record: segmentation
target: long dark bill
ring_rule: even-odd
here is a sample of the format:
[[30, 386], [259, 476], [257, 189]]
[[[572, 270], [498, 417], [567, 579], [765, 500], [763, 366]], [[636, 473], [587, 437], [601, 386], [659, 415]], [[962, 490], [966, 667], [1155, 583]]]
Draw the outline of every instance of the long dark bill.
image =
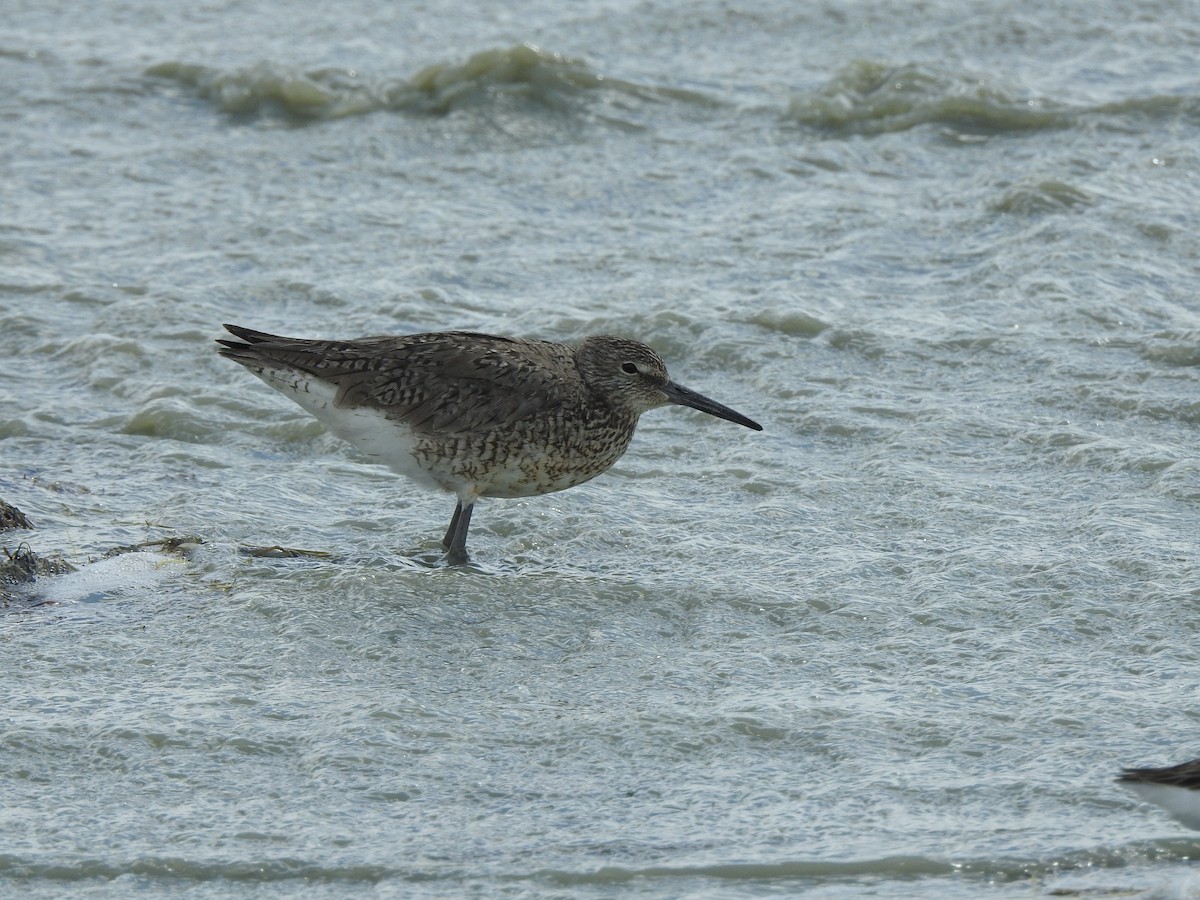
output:
[[730, 408], [672, 381], [668, 382], [660, 388], [673, 403], [685, 406], [739, 424], [756, 431], [763, 431], [762, 426], [756, 422]]

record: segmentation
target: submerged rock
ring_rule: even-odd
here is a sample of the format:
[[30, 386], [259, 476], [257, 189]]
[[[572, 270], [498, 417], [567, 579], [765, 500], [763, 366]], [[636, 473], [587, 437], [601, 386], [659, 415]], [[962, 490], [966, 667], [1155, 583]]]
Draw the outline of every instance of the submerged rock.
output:
[[19, 529], [27, 529], [32, 530], [34, 527], [30, 520], [17, 508], [0, 499], [0, 531]]

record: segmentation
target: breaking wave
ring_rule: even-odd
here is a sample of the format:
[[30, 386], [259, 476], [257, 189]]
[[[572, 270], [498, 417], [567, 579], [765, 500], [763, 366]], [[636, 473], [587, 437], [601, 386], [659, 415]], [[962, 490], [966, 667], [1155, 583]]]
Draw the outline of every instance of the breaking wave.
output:
[[644, 86], [600, 74], [583, 61], [528, 44], [479, 52], [462, 64], [435, 63], [406, 79], [371, 78], [353, 69], [323, 69], [307, 71], [266, 61], [247, 68], [223, 69], [180, 62], [166, 62], [151, 67], [145, 74], [183, 84], [227, 114], [246, 117], [276, 110], [300, 119], [323, 120], [387, 111], [437, 116], [461, 109], [511, 102], [562, 111], [573, 110], [581, 99], [603, 91], [643, 101], [676, 100], [709, 104], [714, 101], [692, 91]]
[[[177, 61], [159, 63], [146, 71], [147, 76], [180, 84], [228, 115], [243, 118], [274, 114], [298, 121], [323, 121], [384, 111], [439, 117], [463, 110], [505, 110], [590, 117], [629, 128], [642, 128], [646, 104], [679, 103], [698, 109], [729, 108], [723, 100], [695, 91], [665, 86], [640, 84], [600, 73], [584, 61], [525, 43], [506, 48], [481, 51], [463, 62], [433, 64], [406, 78], [374, 77], [354, 69], [332, 68], [308, 70], [269, 61], [241, 68], [219, 68]], [[913, 63], [897, 65], [856, 59], [815, 89], [794, 92], [782, 113], [784, 121], [833, 136], [887, 134], [932, 125], [963, 137], [1071, 128], [1087, 122], [1118, 129], [1135, 127], [1138, 119], [1180, 116], [1200, 120], [1200, 96], [1151, 95], [1088, 106], [1068, 104], [997, 83], [989, 78]], [[1014, 208], [1086, 205], [1089, 198], [1047, 183], [1009, 198]]]
[[812, 91], [794, 94], [788, 106], [787, 116], [802, 125], [823, 130], [872, 134], [907, 130], [923, 124], [943, 124], [971, 130], [1002, 131], [1055, 128], [1067, 124], [1071, 110], [1044, 98], [1014, 95], [986, 81], [913, 64], [897, 66], [860, 59], [850, 64], [824, 85]]
[[1123, 119], [1172, 116], [1200, 117], [1200, 98], [1192, 96], [1155, 96], [1130, 98], [1093, 106], [1070, 105], [999, 84], [985, 78], [947, 71], [920, 64], [891, 65], [876, 61], [860, 60], [852, 62], [817, 89], [793, 94], [785, 116], [802, 126], [836, 134], [855, 133], [869, 135], [903, 131], [924, 125], [936, 125], [965, 134], [990, 134], [1074, 127], [1085, 119]]

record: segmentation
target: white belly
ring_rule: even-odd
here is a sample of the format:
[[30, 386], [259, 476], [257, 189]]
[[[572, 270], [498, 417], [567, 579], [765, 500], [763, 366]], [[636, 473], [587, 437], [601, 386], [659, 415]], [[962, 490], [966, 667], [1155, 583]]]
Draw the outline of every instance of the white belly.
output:
[[255, 373], [266, 383], [292, 399], [321, 422], [334, 434], [356, 447], [371, 460], [382, 464], [428, 488], [459, 492], [465, 485], [443, 483], [427, 468], [421, 465], [412, 453], [417, 442], [412, 430], [397, 421], [389, 419], [379, 410], [367, 407], [348, 408], [335, 405], [336, 387], [297, 371], [264, 369]]
[[1146, 800], [1162, 807], [1180, 822], [1191, 829], [1200, 830], [1200, 791], [1190, 790], [1179, 786], [1140, 782], [1122, 782], [1122, 784]]

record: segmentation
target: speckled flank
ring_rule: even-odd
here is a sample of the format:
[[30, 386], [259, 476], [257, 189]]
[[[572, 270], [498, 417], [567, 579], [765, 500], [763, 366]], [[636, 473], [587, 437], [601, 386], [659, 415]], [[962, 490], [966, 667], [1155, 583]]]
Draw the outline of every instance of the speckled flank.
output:
[[240, 341], [222, 340], [221, 355], [240, 363], [305, 408], [341, 437], [400, 473], [456, 494], [465, 517], [456, 514], [446, 541], [453, 561], [463, 561], [470, 506], [480, 497], [525, 497], [559, 491], [585, 482], [607, 470], [627, 450], [641, 413], [671, 403], [686, 405], [760, 431], [759, 425], [738, 413], [672, 382], [660, 357], [646, 345], [617, 337], [592, 336], [578, 346], [461, 332], [337, 341], [285, 338], [226, 325]]

